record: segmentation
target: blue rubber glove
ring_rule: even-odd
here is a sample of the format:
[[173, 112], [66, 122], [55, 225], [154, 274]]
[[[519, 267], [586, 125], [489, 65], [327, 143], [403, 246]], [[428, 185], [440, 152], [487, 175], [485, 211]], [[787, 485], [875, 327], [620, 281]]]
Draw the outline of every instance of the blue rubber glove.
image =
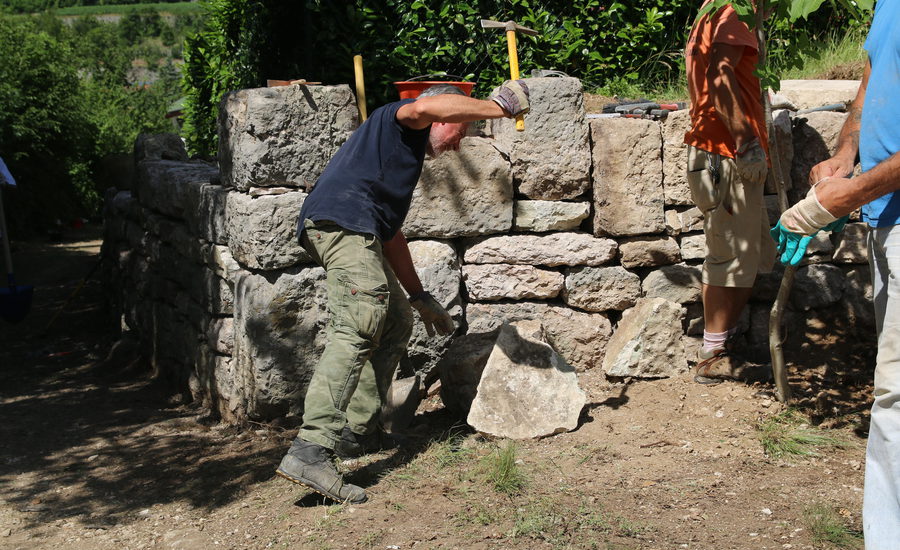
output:
[[806, 252], [809, 243], [813, 238], [817, 232], [810, 235], [802, 235], [791, 231], [782, 226], [780, 221], [770, 230], [770, 234], [775, 241], [777, 250], [780, 255], [779, 261], [784, 265], [797, 266], [802, 259]]
[[835, 221], [823, 227], [823, 231], [829, 231], [833, 233], [838, 233], [842, 231], [849, 220], [849, 215], [842, 217]]

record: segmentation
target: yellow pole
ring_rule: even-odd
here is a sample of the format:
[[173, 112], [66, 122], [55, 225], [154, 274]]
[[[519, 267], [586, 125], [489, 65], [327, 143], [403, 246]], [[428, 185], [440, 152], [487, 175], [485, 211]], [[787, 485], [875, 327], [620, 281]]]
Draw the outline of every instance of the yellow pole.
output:
[[367, 118], [367, 114], [363, 74], [363, 70], [362, 55], [355, 55], [353, 59], [354, 61], [354, 66], [356, 89], [357, 99], [360, 118], [360, 122], [364, 122]]
[[[519, 80], [519, 70], [516, 45], [516, 38], [514, 30], [507, 30], [507, 35], [508, 51], [510, 66], [511, 80]], [[524, 131], [524, 120], [523, 115], [516, 115], [516, 131]]]

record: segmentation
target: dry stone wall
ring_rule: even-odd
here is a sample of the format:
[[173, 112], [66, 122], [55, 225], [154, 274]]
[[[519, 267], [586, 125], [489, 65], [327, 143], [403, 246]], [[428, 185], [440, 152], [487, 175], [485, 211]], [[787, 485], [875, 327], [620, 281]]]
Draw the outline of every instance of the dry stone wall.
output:
[[[545, 340], [574, 371], [601, 369], [609, 377], [669, 377], [687, 369], [702, 329], [699, 281], [704, 249], [701, 212], [692, 205], [684, 174], [686, 153], [682, 140], [689, 123], [686, 111], [673, 113], [665, 122], [585, 116], [580, 81], [570, 78], [529, 78], [534, 106], [521, 133], [508, 120], [490, 121], [480, 135], [464, 138], [460, 151], [427, 161], [403, 228], [422, 282], [450, 312], [459, 326], [456, 335], [430, 339], [418, 323], [400, 373], [443, 373], [442, 395], [450, 408], [467, 411], [495, 340], [505, 324], [539, 319]], [[136, 180], [129, 191], [111, 191], [106, 201], [105, 274], [113, 304], [158, 372], [229, 421], [299, 415], [307, 382], [325, 343], [326, 320], [324, 270], [314, 265], [296, 239], [297, 215], [309, 189], [331, 157], [359, 123], [354, 100], [348, 86], [293, 86], [230, 92], [221, 103], [218, 165], [189, 159], [174, 135], [141, 135], [135, 148]], [[864, 225], [851, 222], [842, 236], [819, 235], [806, 265], [800, 268], [788, 321], [833, 308], [866, 323], [872, 323]], [[778, 140], [791, 165], [792, 194], [806, 193], [805, 170], [832, 151], [844, 114], [820, 113], [798, 116], [779, 112]], [[765, 355], [767, 314], [780, 282], [781, 271], [760, 278], [742, 325], [746, 350]], [[767, 195], [770, 221], [777, 219], [777, 200]]]

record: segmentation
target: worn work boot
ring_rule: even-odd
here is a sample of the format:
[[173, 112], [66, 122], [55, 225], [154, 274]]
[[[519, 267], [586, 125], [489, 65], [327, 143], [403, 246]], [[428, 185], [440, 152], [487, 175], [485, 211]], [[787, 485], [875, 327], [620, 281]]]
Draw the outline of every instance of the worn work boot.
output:
[[356, 504], [364, 502], [368, 499], [365, 492], [361, 487], [346, 483], [336, 469], [332, 460], [333, 452], [323, 446], [302, 440], [298, 437], [294, 441], [288, 452], [283, 458], [275, 473], [291, 481], [310, 487], [320, 494], [339, 502], [348, 502]]
[[764, 364], [758, 364], [747, 361], [728, 349], [722, 348], [707, 350], [701, 348], [698, 353], [698, 363], [695, 368], [694, 381], [701, 384], [717, 384], [725, 380], [735, 380], [748, 383], [765, 382], [771, 379], [772, 374], [770, 365]]
[[358, 457], [366, 454], [396, 447], [397, 443], [390, 436], [379, 429], [371, 434], [355, 434], [347, 425], [342, 429], [341, 438], [335, 445], [334, 453], [341, 459], [346, 459]]

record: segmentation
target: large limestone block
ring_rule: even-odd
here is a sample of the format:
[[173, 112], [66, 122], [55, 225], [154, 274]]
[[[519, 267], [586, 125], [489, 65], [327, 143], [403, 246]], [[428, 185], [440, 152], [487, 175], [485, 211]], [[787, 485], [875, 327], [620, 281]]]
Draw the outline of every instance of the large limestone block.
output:
[[232, 317], [212, 318], [208, 324], [206, 333], [207, 343], [210, 348], [220, 354], [229, 356], [233, 355], [234, 345], [234, 321]]
[[189, 157], [186, 151], [183, 140], [177, 134], [171, 133], [164, 133], [152, 134], [140, 133], [135, 141], [133, 155], [135, 164], [145, 160], [159, 160], [188, 161]]
[[540, 437], [575, 429], [582, 409], [586, 401], [586, 394], [578, 385], [575, 370], [543, 340], [540, 321], [522, 322], [517, 326], [502, 325], [495, 344], [486, 364], [467, 418], [467, 423], [476, 430], [493, 436], [520, 439]]
[[402, 228], [407, 237], [431, 237], [442, 238], [483, 235], [507, 232], [512, 227], [513, 205], [513, 189], [508, 160], [494, 146], [492, 140], [476, 137], [463, 138], [458, 152], [447, 152], [434, 159], [426, 160], [420, 180], [414, 192], [409, 212]]
[[590, 202], [573, 202], [530, 200], [520, 200], [515, 202], [514, 230], [521, 231], [543, 232], [550, 231], [566, 231], [575, 229], [590, 215]]
[[571, 306], [594, 312], [601, 312], [611, 310], [623, 310], [632, 306], [640, 296], [641, 290], [639, 276], [619, 266], [610, 267], [580, 267], [567, 270], [563, 295], [565, 303]]
[[196, 207], [188, 215], [188, 225], [194, 234], [208, 242], [224, 245], [227, 241], [226, 222], [225, 215], [227, 199], [229, 194], [227, 189], [219, 185], [205, 184], [197, 187]]
[[527, 299], [531, 298], [544, 299], [556, 297], [564, 287], [564, 278], [562, 274], [556, 271], [521, 265], [495, 264], [485, 265], [466, 265], [462, 268], [465, 285], [470, 299], [477, 301], [491, 301], [503, 299]]
[[855, 97], [860, 84], [859, 80], [781, 80], [779, 94], [787, 98], [799, 109], [814, 108], [837, 103], [850, 103]]
[[543, 265], [548, 266], [571, 265], [584, 265], [597, 266], [606, 263], [615, 257], [617, 245], [613, 239], [600, 238], [584, 233], [565, 232], [545, 235], [514, 235], [490, 237], [468, 247], [464, 254], [464, 262], [468, 264], [492, 264], [501, 263], [521, 265]]
[[791, 173], [792, 188], [789, 193], [789, 197], [792, 204], [805, 197], [810, 188], [808, 179], [811, 168], [820, 162], [829, 158], [835, 151], [839, 134], [847, 115], [846, 113], [828, 112], [812, 112], [794, 117], [793, 138], [794, 155]]
[[580, 80], [575, 78], [548, 78], [524, 78], [530, 90], [531, 111], [525, 116], [525, 131], [516, 132], [513, 119], [496, 119], [491, 121], [491, 130], [501, 149], [508, 153], [512, 166], [513, 177], [519, 193], [529, 198], [550, 200], [569, 199], [583, 195], [589, 188], [590, 152], [583, 100], [583, 90]]
[[624, 268], [649, 267], [673, 264], [681, 261], [681, 252], [677, 242], [672, 237], [642, 237], [625, 240], [619, 245], [620, 257], [620, 262]]
[[296, 232], [298, 216], [307, 194], [299, 191], [285, 194], [262, 196], [254, 198], [247, 194], [234, 192], [229, 193], [225, 211], [227, 240], [233, 256], [242, 265], [252, 269], [278, 270], [302, 263], [311, 263], [312, 259], [299, 243]]
[[225, 94], [220, 105], [218, 122], [219, 144], [218, 158], [222, 173], [223, 185], [245, 192], [252, 187], [268, 187], [279, 186], [311, 188], [337, 150], [349, 137], [358, 124], [358, 113], [354, 97], [347, 85], [329, 86], [293, 86], [238, 90]]
[[187, 219], [196, 205], [196, 201], [190, 199], [198, 194], [195, 188], [210, 183], [218, 178], [218, 171], [214, 166], [202, 161], [185, 162], [168, 160], [147, 160], [139, 163], [136, 178], [135, 195], [139, 200], [141, 205], [156, 212], [179, 219]]
[[684, 142], [685, 134], [689, 131], [691, 126], [689, 110], [685, 109], [669, 113], [662, 127], [663, 147], [662, 151], [663, 173], [663, 186], [666, 205], [692, 205], [693, 203], [686, 177], [687, 165], [687, 146]]
[[[415, 240], [408, 243], [415, 268], [425, 290], [431, 293], [453, 318], [456, 325], [461, 325], [463, 318], [462, 299], [460, 295], [461, 275], [458, 258], [455, 249], [448, 241]], [[408, 351], [410, 368], [416, 372], [427, 371], [434, 367], [454, 335], [441, 336], [437, 334], [429, 336], [417, 313], [413, 312], [414, 325]]]
[[838, 263], [864, 264], [868, 263], [867, 238], [869, 230], [867, 223], [848, 223], [837, 237], [838, 244], [833, 256], [833, 262]]
[[469, 333], [453, 339], [447, 351], [438, 362], [437, 368], [441, 382], [440, 391], [441, 400], [448, 409], [457, 415], [464, 416], [468, 414], [485, 366], [496, 341], [499, 328], [486, 332]]
[[688, 368], [682, 337], [683, 333], [682, 324], [683, 311], [680, 305], [660, 297], [640, 299], [635, 306], [624, 313], [607, 347], [607, 352], [603, 362], [603, 368], [608, 376], [652, 378], [672, 376]]
[[660, 127], [657, 122], [642, 119], [612, 118], [592, 119], [590, 125], [591, 130], [593, 166], [594, 230], [595, 235], [627, 236], [663, 232], [665, 228], [661, 151], [662, 143]]
[[482, 303], [471, 303], [466, 305], [466, 317], [469, 333], [485, 333], [497, 329], [504, 323], [513, 323], [524, 320], [539, 319], [543, 324], [547, 341], [565, 360], [579, 371], [583, 371], [599, 365], [604, 355], [607, 343], [612, 333], [611, 324], [606, 315], [599, 313], [588, 313], [551, 304], [532, 302], [490, 304]]
[[701, 297], [701, 266], [692, 266], [685, 264], [679, 264], [662, 267], [648, 274], [642, 284], [643, 293], [645, 297], [661, 297], [678, 304], [690, 303], [699, 301]]
[[325, 271], [316, 267], [261, 275], [246, 273], [238, 277], [235, 295], [236, 304], [234, 319], [234, 352], [235, 368], [247, 395], [247, 413], [250, 418], [269, 419], [289, 412], [300, 413], [306, 386], [325, 344], [326, 302]]
[[794, 286], [791, 295], [791, 301], [794, 306], [804, 311], [830, 305], [841, 299], [846, 282], [843, 271], [837, 266], [826, 264], [819, 264], [805, 266], [798, 269], [794, 281]]

